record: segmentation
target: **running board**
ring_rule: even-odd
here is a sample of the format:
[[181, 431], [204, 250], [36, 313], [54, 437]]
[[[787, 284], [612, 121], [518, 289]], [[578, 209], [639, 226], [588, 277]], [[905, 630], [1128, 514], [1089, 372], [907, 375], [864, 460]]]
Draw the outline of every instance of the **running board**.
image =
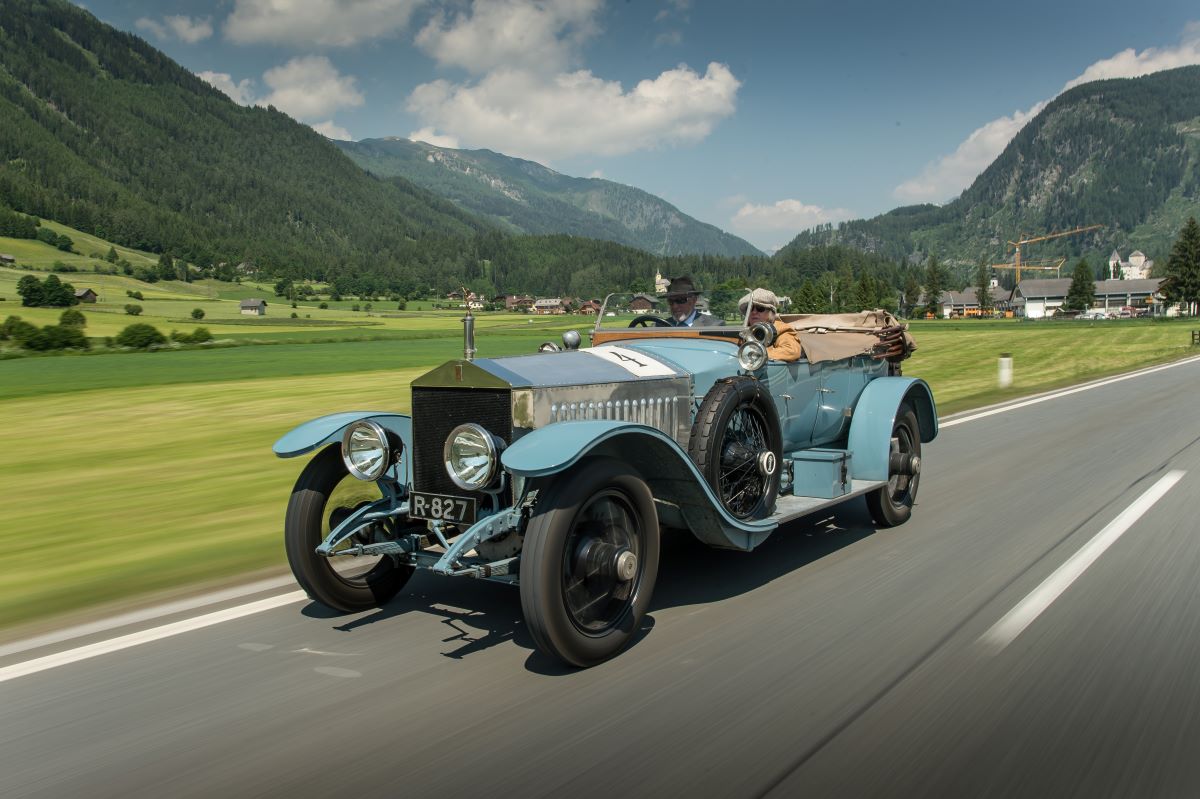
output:
[[848, 499], [858, 496], [887, 485], [886, 481], [851, 480], [850, 490], [843, 495], [833, 498], [825, 498], [802, 496], [781, 496], [777, 499], [775, 511], [771, 516], [764, 520], [780, 525], [801, 517], [839, 504]]

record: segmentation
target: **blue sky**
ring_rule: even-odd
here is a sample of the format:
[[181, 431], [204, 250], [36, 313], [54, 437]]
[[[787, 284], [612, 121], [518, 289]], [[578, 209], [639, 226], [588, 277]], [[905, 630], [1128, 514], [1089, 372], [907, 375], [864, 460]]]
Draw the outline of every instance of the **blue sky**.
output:
[[673, 203], [685, 212], [772, 251], [812, 225], [870, 216], [913, 202], [944, 202], [958, 195], [1040, 108], [1066, 88], [1086, 80], [1131, 76], [1200, 62], [1200, 6], [1182, 2], [954, 2], [790, 2], [663, 0], [88, 0], [79, 3], [114, 27], [136, 33], [243, 104], [271, 104], [332, 138], [356, 139], [403, 136], [450, 147], [484, 148], [537, 161], [569, 175], [602, 177], [641, 188]]

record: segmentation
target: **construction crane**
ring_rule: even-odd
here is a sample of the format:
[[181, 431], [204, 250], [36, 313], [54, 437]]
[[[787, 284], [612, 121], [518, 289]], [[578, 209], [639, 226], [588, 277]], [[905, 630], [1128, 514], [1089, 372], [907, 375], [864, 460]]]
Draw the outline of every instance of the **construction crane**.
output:
[[993, 264], [991, 268], [1010, 268], [1015, 269], [1015, 281], [1019, 284], [1022, 269], [1058, 270], [1066, 259], [1059, 260], [1057, 264], [1047, 264], [1036, 262], [1021, 263], [1021, 247], [1025, 245], [1081, 233], [1101, 228], [1104, 225], [1096, 224], [1029, 238], [1024, 238], [1017, 241], [1008, 241], [1007, 243], [1015, 248], [1014, 258], [1012, 264]]
[[1037, 271], [1054, 271], [1056, 277], [1061, 277], [1061, 267], [1066, 261], [1066, 257], [1059, 257], [1061, 258], [1018, 263], [992, 264], [989, 268], [996, 269], [1017, 270], [1016, 273], [1019, 277], [1020, 270]]

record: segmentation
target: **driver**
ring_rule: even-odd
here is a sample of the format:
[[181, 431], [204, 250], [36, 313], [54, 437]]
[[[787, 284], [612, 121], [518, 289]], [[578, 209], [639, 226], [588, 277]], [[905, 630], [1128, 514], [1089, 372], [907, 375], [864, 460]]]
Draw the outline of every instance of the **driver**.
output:
[[752, 325], [761, 322], [772, 324], [776, 332], [776, 339], [772, 346], [767, 347], [767, 358], [783, 361], [796, 361], [802, 357], [802, 347], [794, 329], [789, 325], [777, 318], [778, 298], [773, 292], [762, 288], [756, 288], [739, 300], [739, 311], [744, 318], [749, 308], [748, 324]]
[[710, 315], [702, 314], [695, 308], [700, 292], [696, 289], [691, 277], [685, 276], [673, 278], [667, 287], [666, 298], [670, 308], [669, 320], [673, 326], [682, 327], [711, 326], [720, 325], [721, 321]]

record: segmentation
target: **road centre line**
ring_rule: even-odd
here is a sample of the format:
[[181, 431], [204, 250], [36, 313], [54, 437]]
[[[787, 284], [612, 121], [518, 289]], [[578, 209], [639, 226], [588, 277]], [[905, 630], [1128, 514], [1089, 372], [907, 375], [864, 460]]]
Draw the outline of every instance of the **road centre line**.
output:
[[1195, 356], [1170, 363], [1133, 372], [1020, 401], [1003, 405], [943, 422], [939, 422], [939, 430], [998, 414], [1119, 382], [1139, 377], [1156, 372], [1200, 361], [1200, 356]]
[[158, 640], [262, 612], [308, 599], [304, 591], [295, 591], [285, 594], [183, 620], [153, 628], [0, 668], [0, 683], [46, 670]]
[[[304, 591], [296, 591], [138, 632], [0, 668], [0, 682], [165, 638], [301, 601], [306, 598]], [[1200, 355], [1178, 361], [1001, 406], [940, 423], [939, 428], [946, 428], [1083, 391], [1189, 363], [1200, 361]], [[52, 634], [27, 641], [19, 641], [5, 647], [0, 655], [23, 651], [42, 645], [70, 639], [69, 630], [57, 635]], [[117, 626], [121, 616], [106, 623], [100, 622], [96, 625]], [[147, 612], [148, 618], [167, 614], [152, 609]], [[90, 631], [100, 631], [98, 627]]]
[[1181, 470], [1172, 470], [1161, 478], [1090, 540], [977, 640], [993, 654], [998, 654], [1035, 620], [1045, 610], [1114, 543], [1187, 473]]

